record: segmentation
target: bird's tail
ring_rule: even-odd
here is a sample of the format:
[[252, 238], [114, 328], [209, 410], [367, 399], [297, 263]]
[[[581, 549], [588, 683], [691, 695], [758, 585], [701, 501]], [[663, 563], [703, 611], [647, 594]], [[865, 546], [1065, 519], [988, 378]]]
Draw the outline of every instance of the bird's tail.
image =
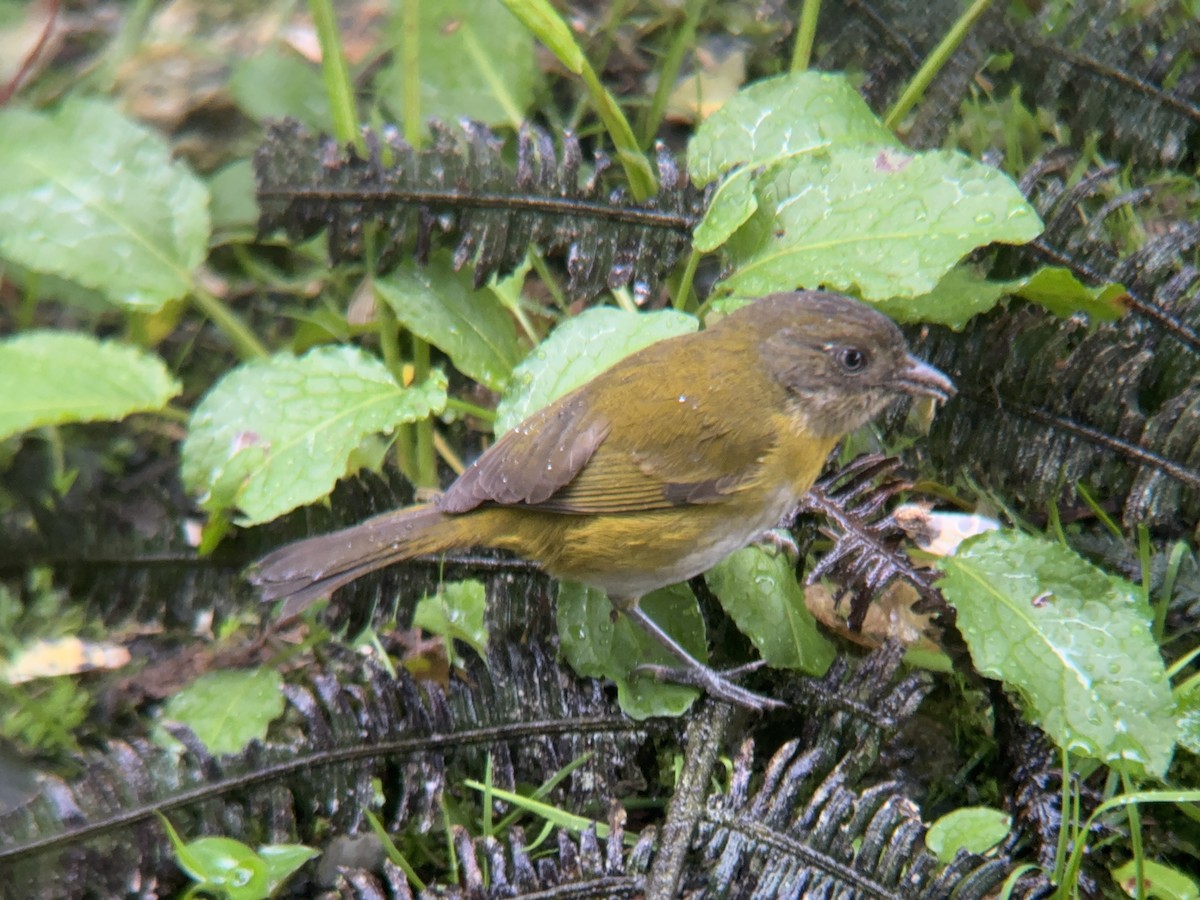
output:
[[250, 581], [260, 587], [264, 601], [285, 600], [282, 616], [287, 618], [302, 611], [318, 599], [370, 572], [407, 559], [486, 543], [487, 538], [470, 525], [475, 516], [449, 516], [428, 505], [419, 505], [380, 515], [343, 530], [289, 544], [269, 554], [254, 565], [248, 575]]

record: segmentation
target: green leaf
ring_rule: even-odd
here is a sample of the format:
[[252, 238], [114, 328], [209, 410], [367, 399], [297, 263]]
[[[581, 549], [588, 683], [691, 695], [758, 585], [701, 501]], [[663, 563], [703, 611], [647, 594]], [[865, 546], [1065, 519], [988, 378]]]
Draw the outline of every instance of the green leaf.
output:
[[502, 390], [523, 353], [519, 344], [513, 319], [493, 292], [487, 289], [475, 290], [468, 272], [454, 272], [448, 252], [434, 255], [427, 266], [419, 266], [409, 261], [393, 274], [375, 281], [377, 292], [394, 310], [401, 324], [448, 355], [458, 370], [493, 390]]
[[[643, 663], [676, 666], [680, 663], [640, 628], [623, 615], [614, 620], [614, 608], [603, 591], [576, 582], [560, 582], [557, 604], [557, 621], [562, 652], [573, 669], [582, 676], [607, 678], [617, 683], [619, 704], [625, 713], [636, 719], [665, 715], [674, 716], [683, 714], [700, 694], [696, 688], [662, 683], [645, 676], [631, 677], [632, 670]], [[687, 585], [682, 584], [656, 590], [641, 599], [640, 607], [698, 660], [707, 661], [706, 631], [697, 601]]]
[[1107, 284], [1093, 287], [1084, 284], [1069, 270], [1056, 267], [1044, 267], [1023, 278], [1007, 281], [989, 281], [970, 265], [959, 265], [944, 276], [931, 292], [913, 297], [903, 296], [877, 301], [875, 306], [898, 321], [942, 324], [959, 331], [974, 316], [988, 311], [1004, 296], [1015, 295], [1039, 304], [1061, 318], [1083, 312], [1095, 320], [1114, 321], [1125, 312], [1120, 300], [1127, 293], [1120, 284]]
[[0, 255], [40, 272], [59, 275], [102, 292], [115, 302], [152, 311], [192, 290], [192, 272], [206, 256], [209, 233], [208, 196], [203, 184], [180, 162], [172, 160], [169, 147], [153, 132], [125, 118], [115, 107], [100, 101], [69, 99], [51, 116], [15, 108], [0, 111], [0, 219]]
[[222, 229], [230, 230], [239, 228], [248, 231], [256, 228], [259, 210], [255, 196], [255, 184], [252, 162], [248, 159], [239, 159], [215, 172], [207, 182], [211, 197], [211, 217], [214, 231]]
[[257, 853], [265, 864], [268, 880], [268, 896], [275, 893], [276, 889], [309, 860], [319, 855], [319, 851], [304, 845], [294, 844], [275, 844], [261, 846]]
[[845, 76], [809, 71], [760, 80], [742, 90], [701, 124], [688, 146], [688, 166], [691, 177], [699, 185], [707, 184], [737, 165], [749, 168], [826, 148], [847, 145], [899, 146], [894, 136], [881, 123]]
[[754, 168], [746, 167], [737, 170], [721, 182], [711, 199], [702, 220], [693, 232], [693, 246], [702, 253], [712, 252], [725, 243], [759, 209], [755, 190], [755, 180], [758, 173]]
[[947, 576], [938, 585], [958, 612], [958, 624], [980, 673], [1000, 679], [1023, 695], [1033, 718], [1054, 741], [1071, 752], [1114, 765], [1125, 764], [1127, 771], [1162, 776], [1170, 761], [1177, 734], [1173, 700], [1161, 657], [1150, 632], [1150, 612], [1136, 587], [1097, 568], [1060, 544], [1013, 532], [996, 531], [967, 540], [954, 555], [937, 563]]
[[[533, 102], [538, 72], [531, 35], [517, 18], [491, 0], [439, 0], [419, 5], [419, 38], [420, 117], [423, 122], [433, 118], [452, 123], [464, 117], [491, 125], [519, 126]], [[377, 81], [378, 92], [399, 119], [403, 117], [405, 66], [404, 47], [401, 41], [393, 64], [383, 71]]]
[[[224, 837], [203, 837], [189, 843], [184, 853], [177, 854], [181, 865], [204, 889], [230, 900], [265, 900], [271, 894], [266, 862], [249, 847], [233, 839]], [[188, 865], [184, 865], [184, 858], [188, 859]]]
[[968, 252], [991, 242], [1022, 243], [1038, 235], [1042, 226], [1037, 215], [1008, 176], [956, 153], [944, 151], [916, 155], [888, 147], [839, 147], [775, 164], [756, 182], [758, 210], [727, 244], [736, 268], [719, 286], [726, 291], [757, 295], [795, 287], [825, 287], [856, 292], [868, 300], [925, 294]]
[[159, 358], [136, 347], [112, 341], [101, 341], [84, 334], [46, 331], [33, 331], [0, 341], [0, 440], [18, 433], [46, 425], [120, 419], [132, 413], [162, 409], [182, 388]]
[[1200, 755], [1200, 684], [1193, 683], [1190, 688], [1179, 692], [1177, 713], [1180, 733], [1179, 738], [1179, 743], [1195, 755]]
[[269, 724], [283, 713], [282, 679], [276, 670], [267, 668], [208, 672], [169, 699], [163, 710], [163, 717], [186, 724], [213, 754], [237, 753], [255, 739], [264, 740]]
[[[1178, 870], [1150, 860], [1143, 860], [1142, 874], [1143, 878], [1143, 896], [1152, 900], [1197, 900], [1200, 896], [1200, 888], [1192, 877]], [[1138, 897], [1136, 861], [1131, 860], [1125, 864], [1111, 871], [1111, 876], [1128, 897]]]
[[222, 378], [202, 400], [194, 412], [183, 448], [182, 473], [185, 486], [202, 494], [202, 505], [212, 513], [239, 508], [242, 524], [259, 524], [326, 495], [345, 472], [353, 451], [369, 436], [439, 413], [446, 404], [446, 378], [436, 370], [426, 382], [407, 388], [398, 385], [380, 361], [353, 347], [320, 347], [299, 358], [283, 355], [242, 365]]
[[1116, 321], [1127, 311], [1121, 299], [1128, 295], [1123, 285], [1107, 283], [1097, 286], [1084, 285], [1069, 269], [1058, 267], [1044, 267], [1025, 278], [1012, 283], [1012, 292], [1027, 300], [1041, 305], [1056, 315], [1064, 318], [1081, 312], [1098, 321]]
[[211, 893], [234, 900], [262, 900], [269, 896], [270, 888], [266, 862], [247, 845], [228, 837], [205, 837], [189, 842], [184, 841], [164, 815], [158, 814], [173, 848], [177, 863], [199, 888]]
[[824, 636], [806, 607], [803, 589], [796, 580], [794, 569], [785, 555], [752, 545], [736, 552], [705, 573], [705, 581], [742, 632], [752, 640], [764, 660], [773, 667], [797, 669], [813, 675], [823, 675], [835, 658], [835, 647]]
[[960, 331], [972, 317], [989, 311], [1005, 296], [1011, 293], [1009, 283], [988, 281], [971, 265], [960, 265], [948, 272], [930, 292], [916, 296], [900, 296], [877, 301], [873, 305], [900, 323], [925, 323], [940, 324]]
[[486, 598], [485, 586], [477, 579], [455, 582], [443, 583], [435, 594], [425, 596], [418, 603], [413, 613], [412, 626], [446, 638], [448, 653], [454, 658], [454, 651], [450, 639], [458, 639], [470, 645], [480, 657], [486, 661], [486, 648], [488, 636], [485, 620]]
[[662, 339], [696, 331], [700, 323], [695, 317], [673, 310], [639, 313], [608, 307], [594, 307], [586, 310], [562, 323], [515, 369], [508, 389], [498, 404], [495, 429], [497, 437], [518, 424], [530, 414], [586, 382], [630, 354]]
[[233, 100], [251, 118], [261, 122], [270, 119], [293, 118], [320, 132], [328, 133], [334, 131], [329, 99], [320, 68], [304, 59], [299, 54], [282, 47], [267, 49], [257, 55], [240, 60], [233, 68], [228, 87]]
[[960, 849], [979, 854], [984, 853], [1004, 839], [1009, 834], [1012, 817], [1000, 810], [983, 807], [963, 807], [955, 810], [939, 818], [929, 829], [925, 838], [926, 846], [944, 863], [951, 863]]

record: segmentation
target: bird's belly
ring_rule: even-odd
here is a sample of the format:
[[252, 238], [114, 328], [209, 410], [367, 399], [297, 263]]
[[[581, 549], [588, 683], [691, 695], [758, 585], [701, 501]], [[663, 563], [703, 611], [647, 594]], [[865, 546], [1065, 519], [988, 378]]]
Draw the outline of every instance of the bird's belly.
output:
[[604, 517], [602, 521], [581, 518], [565, 527], [562, 543], [545, 563], [548, 570], [557, 577], [580, 581], [602, 589], [615, 598], [636, 598], [661, 587], [686, 580], [700, 574], [777, 525], [792, 508], [797, 498], [787, 485], [747, 510], [732, 502]]

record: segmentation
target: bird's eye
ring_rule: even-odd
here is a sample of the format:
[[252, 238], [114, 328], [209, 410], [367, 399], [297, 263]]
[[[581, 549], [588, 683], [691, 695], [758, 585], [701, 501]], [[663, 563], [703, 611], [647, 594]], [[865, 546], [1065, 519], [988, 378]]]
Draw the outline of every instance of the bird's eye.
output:
[[859, 373], [867, 367], [869, 358], [866, 352], [854, 347], [845, 347], [837, 349], [836, 359], [845, 371], [849, 373]]

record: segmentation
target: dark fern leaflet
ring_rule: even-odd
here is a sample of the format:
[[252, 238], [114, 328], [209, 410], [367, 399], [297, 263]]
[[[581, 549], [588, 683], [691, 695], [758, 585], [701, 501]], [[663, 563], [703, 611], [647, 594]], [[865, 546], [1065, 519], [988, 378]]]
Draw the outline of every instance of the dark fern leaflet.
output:
[[549, 134], [528, 125], [518, 134], [515, 170], [503, 159], [504, 141], [481, 125], [466, 122], [459, 128], [435, 126], [432, 142], [419, 150], [409, 146], [392, 130], [365, 133], [368, 151], [365, 157], [291, 120], [272, 124], [255, 157], [261, 233], [282, 229], [294, 240], [305, 240], [325, 230], [334, 263], [361, 260], [371, 239], [377, 268], [386, 272], [410, 252], [423, 262], [437, 244], [454, 243], [454, 266], [472, 265], [476, 287], [495, 274], [509, 274], [522, 263], [530, 246], [565, 259], [570, 297], [587, 300], [604, 290], [630, 286], [637, 296], [648, 297], [690, 246], [691, 233], [707, 202], [664, 148], [658, 150], [660, 193], [639, 204], [619, 187], [606, 187], [610, 159], [597, 153], [590, 176], [582, 182], [583, 154], [577, 139], [564, 135], [559, 155]]

